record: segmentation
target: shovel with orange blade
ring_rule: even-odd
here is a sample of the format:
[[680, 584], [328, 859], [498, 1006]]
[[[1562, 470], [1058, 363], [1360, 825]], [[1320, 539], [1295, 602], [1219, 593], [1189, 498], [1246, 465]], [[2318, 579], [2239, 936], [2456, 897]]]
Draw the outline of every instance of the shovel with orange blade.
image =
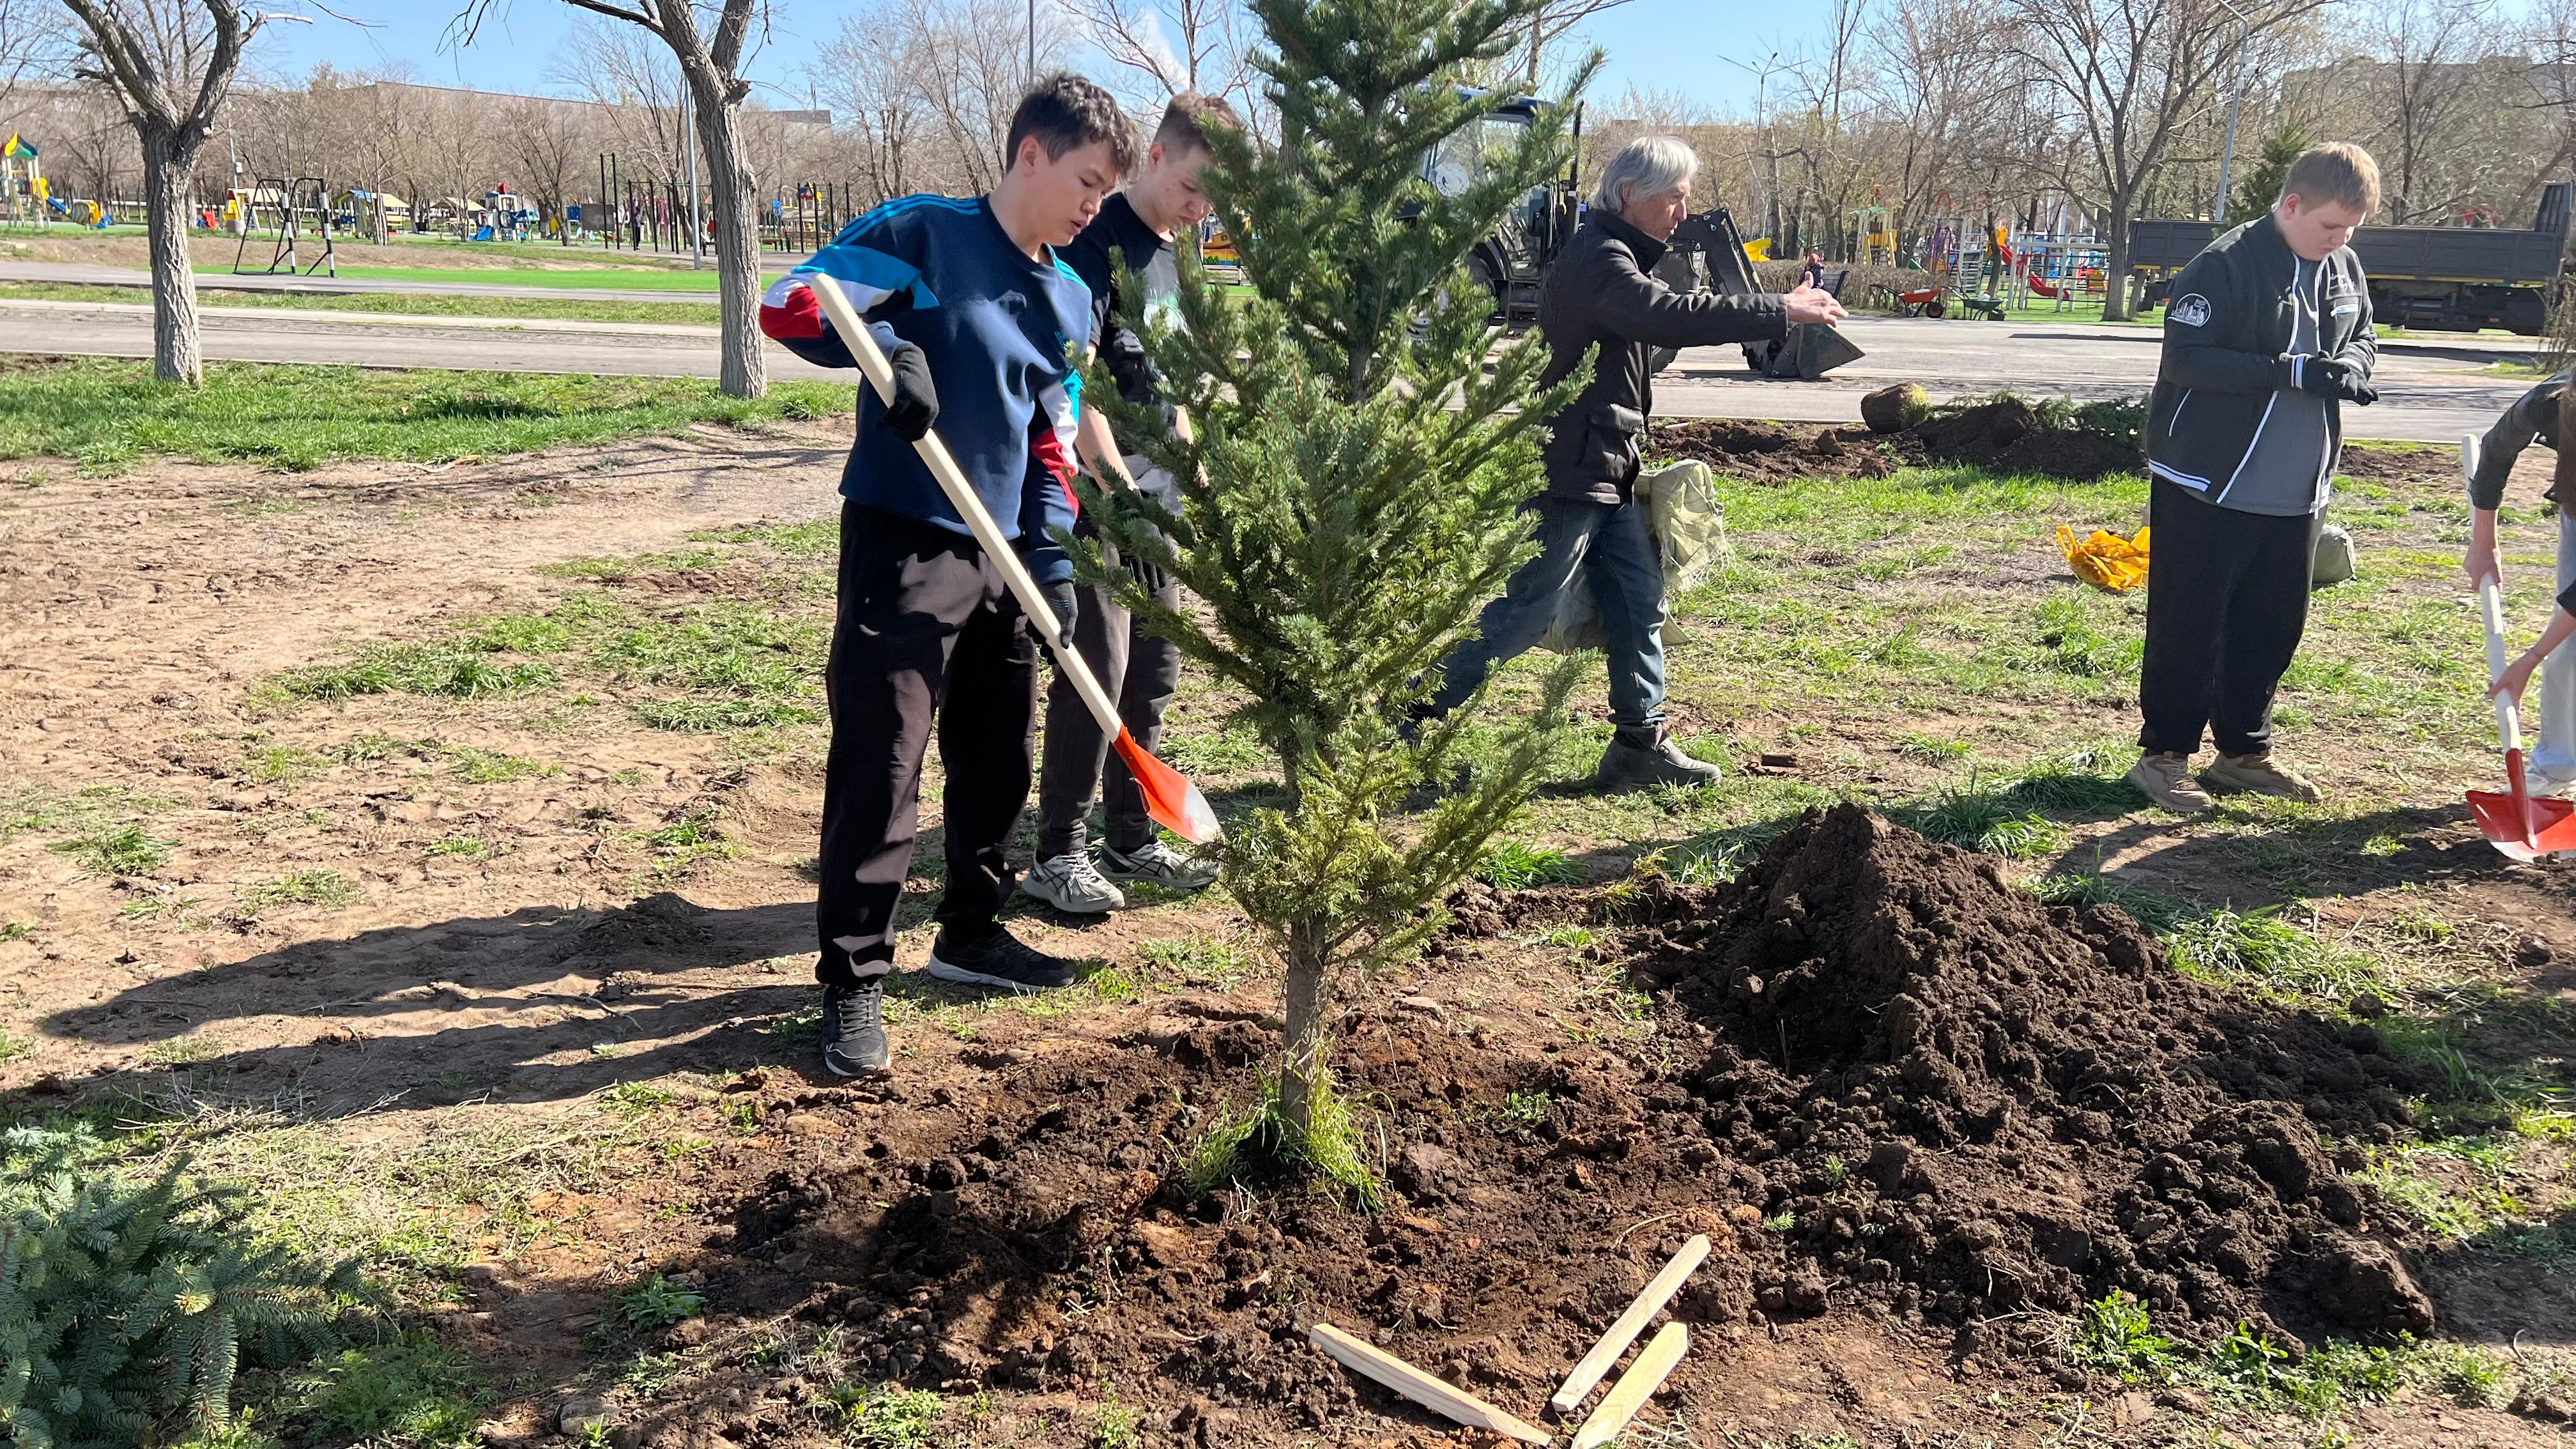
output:
[[[1147, 752], [1124, 726], [1115, 705], [1067, 637], [1048, 600], [934, 431], [915, 441], [916, 450], [984, 552], [995, 561], [1029, 619], [1104, 732], [1114, 734], [1113, 747], [1138, 784], [1150, 817], [1191, 844], [1206, 844], [1221, 838], [1221, 826], [1202, 792], [1185, 777]], [[890, 361], [846, 297], [829, 278], [816, 277], [810, 290], [883, 402], [893, 402], [895, 381]]]
[[[2498, 851], [2519, 862], [2530, 862], [2542, 856], [2576, 848], [2576, 805], [2566, 800], [2532, 797], [2526, 779], [2516, 702], [2509, 694], [2498, 694], [2493, 698], [2504, 748], [2508, 792], [2469, 791], [2467, 802], [2484, 835]], [[2507, 665], [2499, 586], [2494, 574], [2479, 579], [2478, 600], [2485, 629], [2491, 686], [2502, 677]], [[2474, 471], [2477, 439], [2463, 440], [2463, 469]]]

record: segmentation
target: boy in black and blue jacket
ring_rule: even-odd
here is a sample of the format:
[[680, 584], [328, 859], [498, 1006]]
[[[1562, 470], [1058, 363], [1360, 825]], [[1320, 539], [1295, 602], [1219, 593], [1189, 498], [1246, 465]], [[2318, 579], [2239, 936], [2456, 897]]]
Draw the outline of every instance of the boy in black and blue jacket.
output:
[[1020, 104], [1007, 136], [1008, 171], [987, 197], [910, 196], [875, 208], [769, 290], [762, 304], [763, 331], [812, 362], [853, 365], [809, 289], [838, 285], [886, 350], [898, 383], [891, 405], [861, 386], [856, 437], [844, 472], [836, 621], [825, 680], [833, 727], [824, 793], [817, 911], [826, 1067], [843, 1076], [883, 1073], [891, 1061], [882, 1023], [883, 983], [894, 961], [895, 919], [916, 839], [921, 763], [935, 730], [945, 771], [946, 882], [928, 971], [941, 978], [1031, 991], [1070, 984], [1072, 965], [1017, 941], [997, 921], [1015, 881], [1004, 857], [1030, 790], [1040, 643], [994, 561], [985, 555], [912, 447], [934, 424], [985, 506], [1042, 586], [1069, 603], [1071, 563], [1048, 531], [1072, 525], [1081, 361], [1093, 347], [1091, 294], [1053, 250], [1074, 240], [1135, 161], [1134, 131], [1112, 97], [1091, 82], [1062, 74], [1043, 79]]
[[[2208, 790], [2257, 793], [2306, 801], [2321, 798], [2315, 786], [2271, 757], [2271, 711], [2277, 688], [2303, 637], [2315, 549], [2341, 441], [2340, 405], [2372, 403], [2376, 346], [2367, 279], [2347, 242], [2378, 201], [2377, 166], [2361, 147], [2337, 142], [2309, 148], [2289, 168], [2280, 200], [2268, 213], [2214, 240], [2172, 283], [2145, 444], [2151, 479], [2149, 594], [2140, 695], [2142, 756], [2127, 778], [2158, 805], [2187, 814], [2211, 807]], [[2219, 757], [2195, 784], [2189, 766], [2206, 732], [2214, 734]]]

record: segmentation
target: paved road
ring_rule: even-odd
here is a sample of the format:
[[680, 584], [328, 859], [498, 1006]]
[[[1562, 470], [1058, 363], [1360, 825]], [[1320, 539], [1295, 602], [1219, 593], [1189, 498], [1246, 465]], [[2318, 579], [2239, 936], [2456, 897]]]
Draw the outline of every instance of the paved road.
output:
[[[1723, 416], [1830, 422], [1856, 422], [1860, 394], [1893, 381], [1917, 380], [1938, 398], [2014, 389], [2028, 394], [2107, 398], [2145, 392], [2156, 367], [2157, 334], [2144, 328], [1856, 318], [1845, 329], [1866, 356], [1812, 384], [1747, 377], [1736, 348], [1691, 349], [1657, 380], [1657, 412], [1667, 416]], [[202, 313], [207, 356], [229, 360], [666, 376], [713, 376], [717, 365], [714, 329], [673, 325], [437, 318], [245, 308], [206, 308]], [[2347, 411], [2347, 424], [2354, 437], [2448, 442], [2483, 428], [2528, 384], [2486, 373], [2487, 364], [2532, 350], [2519, 339], [2460, 339], [2452, 341], [2408, 340], [2383, 344], [2380, 405]], [[0, 351], [149, 356], [150, 314], [142, 304], [0, 302]], [[831, 376], [772, 346], [767, 354], [773, 377]], [[529, 289], [489, 289], [528, 296]]]
[[[219, 272], [199, 272], [199, 288], [286, 294], [396, 293], [612, 301], [713, 302], [715, 291], [634, 288], [556, 287], [465, 281], [424, 281], [347, 277], [267, 275], [238, 276]], [[0, 280], [149, 288], [149, 272], [136, 269], [93, 264], [0, 260]]]

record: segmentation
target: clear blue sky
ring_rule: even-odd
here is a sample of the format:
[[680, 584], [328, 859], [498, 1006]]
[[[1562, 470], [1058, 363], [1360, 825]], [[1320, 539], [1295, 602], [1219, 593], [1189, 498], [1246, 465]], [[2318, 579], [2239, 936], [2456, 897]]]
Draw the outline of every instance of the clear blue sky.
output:
[[[459, 49], [445, 35], [459, 0], [327, 0], [333, 10], [370, 25], [363, 29], [312, 10], [313, 25], [274, 24], [262, 38], [255, 60], [265, 71], [299, 73], [320, 61], [358, 70], [407, 61], [425, 82], [498, 91], [548, 91], [548, 66], [578, 14], [561, 0], [504, 0], [474, 46]], [[1775, 16], [1748, 25], [1740, 7], [1709, 0], [1634, 0], [1593, 20], [1587, 38], [1609, 52], [1609, 70], [1595, 92], [1596, 104], [1612, 101], [1628, 87], [1677, 90], [1725, 108], [1750, 113], [1753, 78], [1726, 58], [1760, 64], [1774, 49], [1787, 54], [1822, 25], [1825, 10], [1814, 5], [1780, 7]], [[849, 5], [843, 0], [777, 0], [780, 29], [754, 72], [763, 79], [784, 79], [796, 68], [789, 57], [801, 40], [830, 34]], [[763, 97], [773, 104], [793, 104], [795, 96], [772, 92]], [[272, 0], [280, 12], [305, 9], [289, 0]]]

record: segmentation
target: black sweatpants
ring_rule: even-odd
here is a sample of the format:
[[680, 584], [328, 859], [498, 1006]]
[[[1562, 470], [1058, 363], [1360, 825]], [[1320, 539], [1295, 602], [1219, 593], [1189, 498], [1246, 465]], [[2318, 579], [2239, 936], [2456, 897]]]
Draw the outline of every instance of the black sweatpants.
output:
[[848, 985], [892, 970], [896, 914], [917, 835], [921, 768], [935, 727], [944, 771], [945, 891], [935, 916], [945, 931], [970, 939], [991, 932], [1016, 879], [1004, 860], [1032, 781], [1038, 639], [995, 565], [970, 537], [845, 501], [842, 514], [836, 622], [825, 677], [832, 727], [823, 802], [817, 918], [820, 952], [817, 975], [825, 985]]
[[2225, 755], [2261, 754], [2269, 747], [2274, 696], [2304, 634], [2321, 514], [2269, 516], [2221, 508], [2159, 477], [2151, 486], [2149, 592], [2141, 688], [2141, 746], [2149, 752], [2195, 752], [2206, 726]]
[[[1042, 860], [1082, 850], [1095, 797], [1105, 793], [1105, 843], [1121, 853], [1132, 853], [1156, 839], [1159, 827], [1148, 816], [1141, 791], [1123, 762], [1110, 758], [1111, 737], [1101, 729], [1070, 682], [1058, 669], [1049, 690], [1045, 716], [1046, 744], [1039, 784], [1040, 820], [1037, 853]], [[1158, 749], [1164, 713], [1176, 690], [1183, 657], [1170, 641], [1135, 628], [1130, 614], [1103, 590], [1081, 587], [1074, 631], [1077, 650], [1119, 709], [1122, 722], [1148, 753]], [[1163, 577], [1153, 594], [1158, 602], [1178, 608], [1178, 582]], [[1103, 546], [1109, 562], [1117, 564], [1115, 547]], [[1086, 520], [1076, 533], [1095, 537]]]

